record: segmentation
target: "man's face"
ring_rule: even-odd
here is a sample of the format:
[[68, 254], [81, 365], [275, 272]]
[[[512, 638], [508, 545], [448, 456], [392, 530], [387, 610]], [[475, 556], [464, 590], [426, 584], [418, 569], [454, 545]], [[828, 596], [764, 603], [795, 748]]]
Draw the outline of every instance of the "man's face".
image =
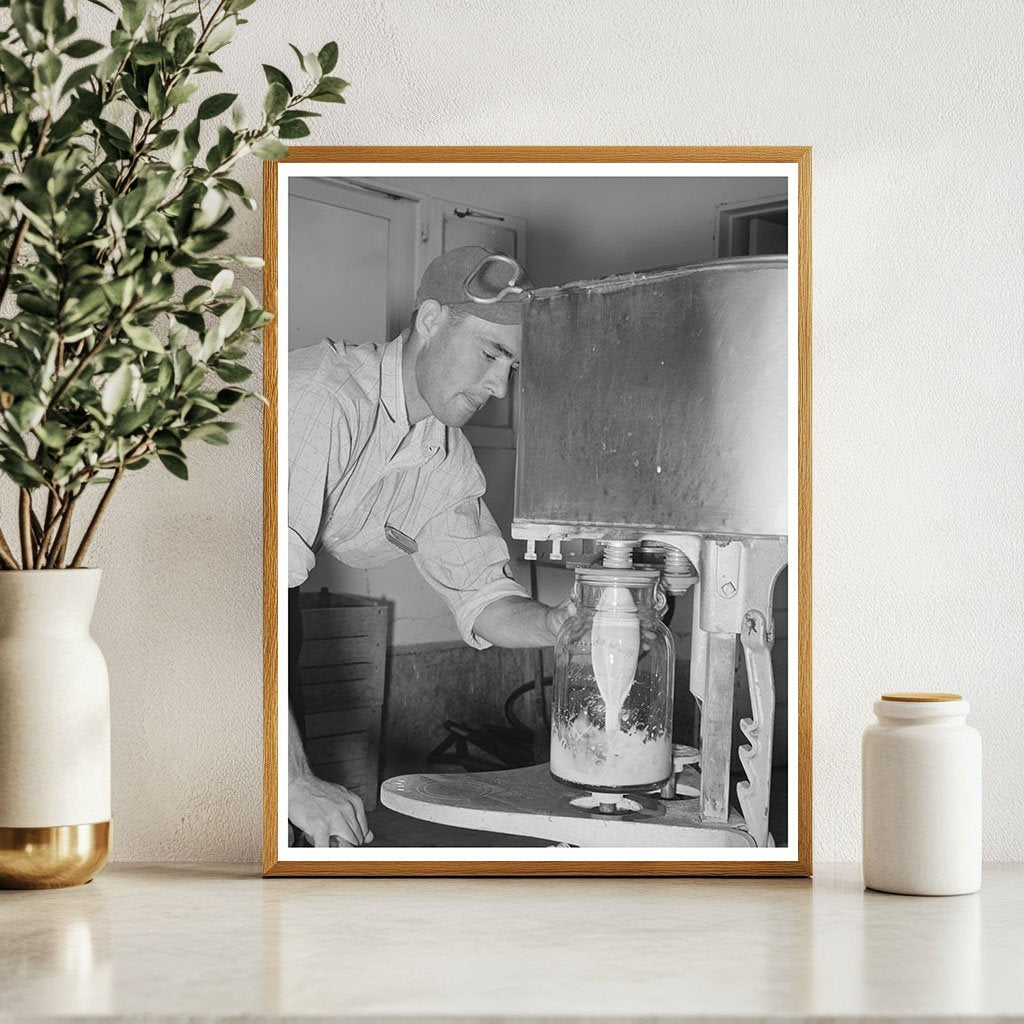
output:
[[433, 415], [447, 426], [463, 426], [490, 397], [502, 398], [507, 392], [511, 370], [518, 367], [522, 343], [522, 329], [520, 325], [497, 324], [469, 315], [457, 323], [452, 322], [450, 310], [444, 309], [444, 321], [437, 336], [433, 338], [418, 361], [416, 374], [418, 389]]

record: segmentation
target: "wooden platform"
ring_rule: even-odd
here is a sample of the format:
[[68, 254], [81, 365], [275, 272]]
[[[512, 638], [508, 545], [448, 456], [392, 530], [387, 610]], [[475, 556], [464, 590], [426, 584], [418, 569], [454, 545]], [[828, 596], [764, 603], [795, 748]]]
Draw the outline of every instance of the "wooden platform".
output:
[[570, 801], [583, 794], [552, 779], [547, 764], [509, 771], [460, 774], [418, 774], [399, 776], [386, 780], [381, 787], [381, 802], [385, 807], [413, 817], [455, 827], [536, 837], [580, 847], [653, 847], [666, 848], [753, 847], [753, 839], [743, 828], [742, 818], [733, 810], [728, 825], [706, 825], [698, 820], [698, 799], [661, 800], [640, 797], [644, 807], [638, 812], [620, 817], [607, 817], [571, 806]]

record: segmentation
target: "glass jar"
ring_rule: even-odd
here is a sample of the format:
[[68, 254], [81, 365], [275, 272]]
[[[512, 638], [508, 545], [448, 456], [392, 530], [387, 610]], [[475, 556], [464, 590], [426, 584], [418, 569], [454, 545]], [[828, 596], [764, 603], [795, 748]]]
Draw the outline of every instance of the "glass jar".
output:
[[666, 601], [659, 589], [660, 574], [657, 570], [576, 568], [573, 595], [578, 611], [561, 628], [555, 647], [555, 673], [552, 699], [550, 771], [554, 778], [573, 787], [595, 792], [647, 791], [660, 786], [672, 775], [672, 725], [675, 652], [673, 636], [658, 616]]

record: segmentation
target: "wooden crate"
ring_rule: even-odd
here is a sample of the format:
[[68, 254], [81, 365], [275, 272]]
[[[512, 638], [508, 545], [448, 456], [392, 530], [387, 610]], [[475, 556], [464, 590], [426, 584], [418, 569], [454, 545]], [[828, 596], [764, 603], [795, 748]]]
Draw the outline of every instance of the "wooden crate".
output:
[[388, 607], [385, 601], [333, 593], [325, 588], [318, 593], [302, 594], [303, 640], [300, 660], [305, 714], [306, 753], [313, 771], [322, 778], [342, 784], [360, 796], [367, 811], [377, 806], [380, 768], [380, 735], [384, 697]]

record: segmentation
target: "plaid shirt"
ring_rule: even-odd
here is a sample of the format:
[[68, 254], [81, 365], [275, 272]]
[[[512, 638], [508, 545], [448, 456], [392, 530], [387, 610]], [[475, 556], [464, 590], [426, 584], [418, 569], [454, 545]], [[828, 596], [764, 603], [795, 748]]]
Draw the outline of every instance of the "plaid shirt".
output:
[[410, 428], [406, 408], [402, 372], [402, 338], [385, 345], [356, 345], [328, 340], [289, 353], [288, 438], [288, 587], [299, 586], [308, 576], [322, 547], [341, 562], [354, 567], [377, 567], [405, 554], [384, 535], [386, 524], [414, 539], [419, 549], [412, 557], [418, 570], [451, 608], [461, 635], [474, 648], [491, 646], [473, 634], [475, 619], [488, 604], [507, 596], [529, 596], [512, 577], [507, 545], [482, 499], [486, 483], [469, 443], [458, 428], [448, 428], [431, 416]]

